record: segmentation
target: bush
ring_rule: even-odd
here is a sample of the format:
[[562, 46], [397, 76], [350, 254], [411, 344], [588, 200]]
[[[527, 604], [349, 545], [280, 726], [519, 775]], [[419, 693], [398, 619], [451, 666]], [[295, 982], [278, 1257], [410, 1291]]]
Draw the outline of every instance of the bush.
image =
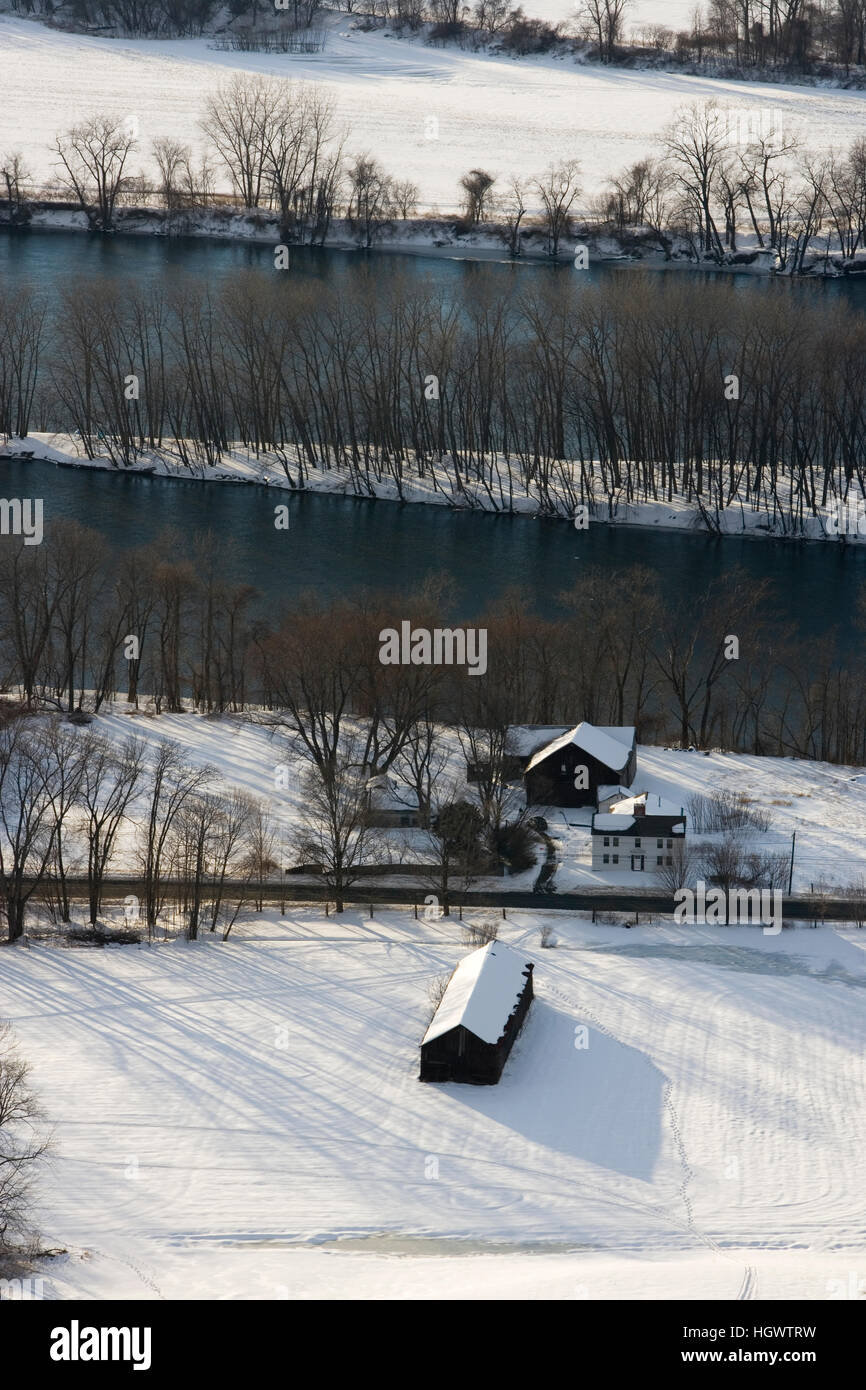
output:
[[732, 888], [758, 888], [783, 889], [787, 887], [789, 868], [788, 856], [783, 854], [763, 854], [750, 851], [733, 835], [727, 835], [720, 843], [706, 846], [703, 851], [702, 874], [709, 882], [728, 891]]
[[428, 35], [428, 41], [432, 43], [455, 41], [463, 38], [467, 31], [467, 26], [463, 20], [438, 22], [431, 27]]
[[503, 51], [523, 55], [549, 52], [561, 42], [561, 36], [558, 26], [553, 26], [542, 20], [528, 18], [518, 13], [501, 33], [500, 44]]
[[499, 926], [496, 918], [488, 918], [472, 923], [465, 923], [463, 929], [463, 936], [466, 944], [476, 947], [480, 947], [498, 939], [498, 932]]
[[746, 794], [717, 790], [707, 795], [695, 795], [689, 798], [688, 809], [691, 831], [700, 833], [752, 828], [766, 833], [772, 822], [770, 815], [752, 804]]
[[501, 827], [493, 838], [493, 849], [499, 859], [507, 864], [512, 874], [519, 873], [531, 868], [536, 863], [536, 833], [526, 821], [518, 821]]

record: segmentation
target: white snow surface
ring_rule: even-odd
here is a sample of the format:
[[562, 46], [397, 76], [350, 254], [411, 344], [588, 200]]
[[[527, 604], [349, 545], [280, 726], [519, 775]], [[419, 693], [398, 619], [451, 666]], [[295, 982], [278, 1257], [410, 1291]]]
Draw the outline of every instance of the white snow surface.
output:
[[503, 943], [493, 941], [471, 953], [460, 962], [451, 978], [437, 1010], [423, 1038], [424, 1043], [439, 1037], [461, 1025], [486, 1044], [495, 1044], [500, 1039], [526, 985], [526, 971], [532, 964]]
[[[149, 149], [154, 138], [176, 137], [202, 149], [200, 122], [208, 95], [235, 72], [258, 72], [319, 83], [333, 99], [339, 125], [347, 130], [347, 153], [369, 151], [379, 156], [394, 176], [418, 183], [422, 207], [453, 211], [459, 203], [458, 178], [471, 167], [482, 166], [501, 178], [539, 176], [551, 162], [576, 157], [582, 166], [582, 209], [611, 175], [657, 148], [658, 137], [681, 104], [711, 98], [738, 109], [779, 111], [786, 126], [801, 131], [804, 143], [818, 151], [848, 145], [862, 133], [865, 93], [830, 89], [718, 81], [676, 73], [629, 71], [575, 63], [572, 58], [503, 58], [388, 36], [383, 30], [362, 34], [347, 15], [330, 15], [328, 48], [317, 56], [216, 52], [206, 39], [133, 40], [90, 37], [51, 30], [36, 21], [4, 15], [0, 17], [0, 69], [3, 73], [3, 100], [0, 104], [0, 150], [21, 149], [34, 178], [45, 180], [56, 174], [55, 138], [68, 125], [99, 109], [136, 121], [141, 144], [133, 166], [149, 169]], [[438, 122], [437, 138], [429, 138], [431, 116]]]
[[[311, 909], [248, 918], [228, 941], [85, 950], [21, 947], [2, 953], [0, 1014], [10, 1019], [55, 1134], [55, 1154], [40, 1183], [39, 1223], [48, 1244], [69, 1252], [44, 1265], [49, 1298], [197, 1298], [829, 1298], [866, 1259], [862, 1172], [866, 1122], [863, 1052], [866, 1045], [866, 933], [807, 928], [770, 939], [751, 928], [642, 927], [626, 932], [551, 913], [560, 945], [544, 951], [537, 945], [542, 916], [509, 912], [500, 937], [535, 964], [535, 1000], [497, 1087], [421, 1086], [416, 1077], [430, 981], [464, 955], [456, 921], [416, 922], [409, 913], [350, 911], [338, 920]], [[575, 1047], [576, 1029], [586, 1028], [586, 1047]]]

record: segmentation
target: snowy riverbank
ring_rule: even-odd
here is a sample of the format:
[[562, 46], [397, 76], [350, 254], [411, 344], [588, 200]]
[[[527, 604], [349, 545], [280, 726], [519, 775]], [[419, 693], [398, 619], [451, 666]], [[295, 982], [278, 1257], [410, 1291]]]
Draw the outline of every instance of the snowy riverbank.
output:
[[[776, 516], [742, 503], [722, 509], [703, 511], [695, 502], [676, 497], [669, 501], [628, 501], [621, 497], [598, 497], [585, 514], [575, 510], [566, 479], [549, 484], [548, 492], [557, 509], [552, 514], [531, 488], [522, 488], [516, 470], [512, 482], [513, 492], [498, 499], [486, 489], [465, 479], [456, 491], [453, 473], [444, 465], [429, 467], [423, 479], [407, 473], [398, 485], [392, 475], [363, 477], [346, 469], [305, 469], [303, 488], [298, 488], [294, 462], [288, 449], [286, 464], [272, 454], [255, 454], [237, 445], [227, 452], [219, 466], [198, 465], [191, 469], [182, 463], [168, 441], [162, 450], [144, 450], [136, 466], [121, 469], [106, 456], [86, 459], [77, 440], [67, 434], [35, 433], [22, 440], [13, 438], [0, 445], [0, 459], [53, 462], [60, 466], [190, 481], [268, 486], [278, 492], [313, 492], [375, 500], [444, 506], [458, 510], [562, 519], [573, 523], [578, 530], [599, 524], [669, 530], [686, 530], [724, 536], [828, 542], [859, 545], [866, 543], [866, 500], [851, 493], [848, 503], [804, 518], [801, 529], [792, 529], [781, 512]], [[45, 524], [50, 524], [50, 499], [45, 499]]]

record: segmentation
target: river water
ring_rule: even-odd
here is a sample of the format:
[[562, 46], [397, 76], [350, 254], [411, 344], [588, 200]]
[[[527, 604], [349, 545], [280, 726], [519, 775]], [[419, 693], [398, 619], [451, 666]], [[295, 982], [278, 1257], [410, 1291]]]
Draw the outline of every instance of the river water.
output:
[[[115, 548], [139, 544], [171, 525], [185, 538], [197, 531], [212, 531], [221, 545], [227, 570], [277, 605], [310, 588], [325, 596], [365, 588], [403, 594], [430, 572], [448, 572], [457, 583], [454, 617], [470, 618], [509, 587], [518, 586], [532, 606], [543, 615], [558, 612], [557, 596], [590, 564], [616, 569], [636, 561], [656, 571], [668, 596], [699, 595], [710, 580], [739, 566], [756, 577], [769, 577], [777, 587], [771, 617], [779, 627], [792, 623], [801, 636], [817, 635], [838, 624], [842, 649], [850, 639], [846, 624], [866, 580], [866, 550], [831, 544], [709, 537], [699, 534], [597, 525], [578, 533], [567, 523], [456, 512], [433, 506], [364, 501], [324, 495], [291, 495], [256, 486], [181, 481], [0, 461], [0, 496], [43, 497], [47, 528], [57, 517], [73, 517], [102, 531]], [[188, 239], [172, 241], [146, 237], [103, 239], [72, 233], [28, 233], [18, 236], [0, 235], [0, 285], [26, 281], [49, 289], [76, 277], [104, 273], [152, 283], [180, 274], [206, 275], [212, 282], [235, 268], [272, 265], [271, 248]], [[478, 263], [443, 258], [303, 250], [294, 254], [293, 273], [331, 278], [355, 275], [363, 262], [371, 273], [430, 276], [446, 293], [459, 295], [461, 282], [479, 271]], [[792, 285], [791, 293], [808, 295], [843, 294], [866, 307], [866, 286], [862, 282]], [[492, 273], [505, 277], [558, 273], [548, 267], [494, 263]], [[280, 499], [290, 502], [290, 530], [275, 531], [273, 507]], [[764, 282], [738, 276], [742, 293], [764, 293]]]

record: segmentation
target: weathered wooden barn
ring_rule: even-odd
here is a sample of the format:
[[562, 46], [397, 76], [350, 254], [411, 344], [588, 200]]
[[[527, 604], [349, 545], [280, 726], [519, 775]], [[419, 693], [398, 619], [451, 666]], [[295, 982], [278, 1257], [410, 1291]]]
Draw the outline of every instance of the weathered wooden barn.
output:
[[453, 1081], [474, 1084], [496, 1084], [528, 1010], [533, 994], [532, 979], [533, 965], [521, 954], [495, 940], [473, 952], [462, 960], [455, 970], [421, 1044], [420, 1081]]
[[635, 730], [630, 727], [617, 730], [599, 728], [585, 721], [540, 748], [527, 763], [524, 777], [527, 805], [576, 806], [597, 805], [600, 788], [613, 785], [630, 786], [636, 774], [636, 755]]

